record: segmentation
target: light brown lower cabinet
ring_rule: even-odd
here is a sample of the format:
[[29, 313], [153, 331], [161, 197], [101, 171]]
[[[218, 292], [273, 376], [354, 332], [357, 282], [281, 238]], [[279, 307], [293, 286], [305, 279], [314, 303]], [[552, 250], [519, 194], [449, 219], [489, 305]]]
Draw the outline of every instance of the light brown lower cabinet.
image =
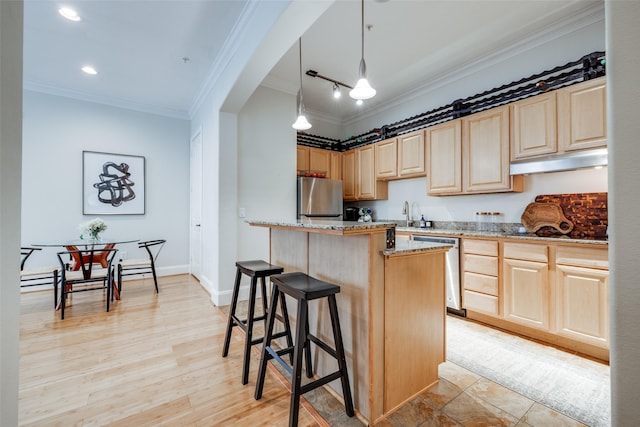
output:
[[504, 239], [486, 240], [462, 238], [462, 265], [463, 305], [469, 318], [605, 360], [609, 358], [609, 347], [608, 248], [598, 246], [516, 242]]
[[545, 330], [550, 330], [550, 291], [549, 272], [546, 245], [536, 245], [516, 243], [504, 243], [503, 252], [504, 312], [505, 319], [528, 326]]

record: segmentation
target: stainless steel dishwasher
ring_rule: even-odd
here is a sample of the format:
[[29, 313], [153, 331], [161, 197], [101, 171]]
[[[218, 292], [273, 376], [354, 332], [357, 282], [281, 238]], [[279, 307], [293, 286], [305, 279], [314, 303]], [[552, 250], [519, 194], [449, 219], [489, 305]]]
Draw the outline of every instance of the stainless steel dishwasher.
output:
[[447, 252], [445, 257], [446, 261], [446, 270], [445, 274], [446, 286], [446, 301], [447, 311], [460, 316], [466, 316], [466, 310], [462, 309], [461, 302], [460, 268], [459, 251], [459, 238], [440, 237], [421, 235], [412, 235], [410, 239], [418, 241], [449, 244], [454, 246]]

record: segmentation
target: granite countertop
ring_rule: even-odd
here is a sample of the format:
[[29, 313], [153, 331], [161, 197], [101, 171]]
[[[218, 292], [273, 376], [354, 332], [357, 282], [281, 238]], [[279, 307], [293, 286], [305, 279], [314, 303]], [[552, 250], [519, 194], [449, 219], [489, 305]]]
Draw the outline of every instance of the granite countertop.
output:
[[298, 228], [312, 230], [318, 230], [341, 231], [345, 232], [354, 231], [384, 229], [397, 226], [395, 222], [364, 222], [314, 219], [277, 219], [273, 220], [247, 220], [246, 222], [254, 226], [283, 227]]
[[429, 228], [429, 229], [410, 227], [403, 227], [399, 226], [395, 228], [397, 232], [408, 232], [414, 234], [434, 235], [441, 236], [472, 237], [500, 238], [507, 239], [556, 242], [601, 245], [608, 246], [608, 240], [603, 238], [574, 238], [566, 236], [539, 236], [534, 233], [512, 233], [496, 231], [487, 231], [467, 230], [436, 228]]
[[433, 251], [452, 248], [454, 245], [430, 242], [424, 242], [408, 240], [398, 240], [394, 249], [386, 249], [380, 252], [386, 256], [403, 255], [407, 254]]

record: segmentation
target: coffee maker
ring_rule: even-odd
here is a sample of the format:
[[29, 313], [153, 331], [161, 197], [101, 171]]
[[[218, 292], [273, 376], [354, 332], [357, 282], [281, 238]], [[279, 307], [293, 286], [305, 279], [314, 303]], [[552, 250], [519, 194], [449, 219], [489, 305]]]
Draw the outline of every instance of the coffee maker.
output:
[[345, 210], [344, 220], [347, 221], [358, 221], [359, 217], [359, 208], [357, 207], [347, 207]]

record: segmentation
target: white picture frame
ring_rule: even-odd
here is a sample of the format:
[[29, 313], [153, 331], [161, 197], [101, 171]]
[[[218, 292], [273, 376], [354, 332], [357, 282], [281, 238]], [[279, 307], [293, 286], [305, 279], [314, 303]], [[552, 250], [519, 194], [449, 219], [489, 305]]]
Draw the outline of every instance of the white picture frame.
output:
[[145, 157], [141, 156], [87, 151], [83, 151], [83, 215], [140, 215], [145, 214]]

